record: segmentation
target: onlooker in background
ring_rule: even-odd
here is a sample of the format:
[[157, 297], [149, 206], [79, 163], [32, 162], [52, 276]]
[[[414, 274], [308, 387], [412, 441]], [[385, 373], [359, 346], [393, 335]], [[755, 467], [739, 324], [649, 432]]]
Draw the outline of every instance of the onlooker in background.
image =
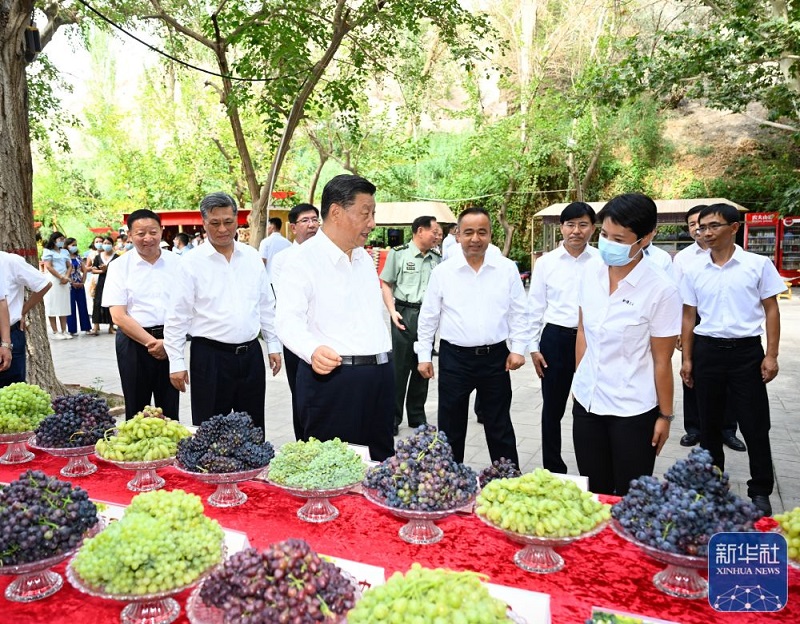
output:
[[86, 290], [89, 297], [93, 300], [94, 299], [97, 280], [97, 275], [92, 271], [94, 258], [103, 250], [103, 237], [98, 235], [94, 237], [91, 247], [84, 253], [84, 262], [86, 266], [87, 273]]
[[434, 245], [433, 249], [441, 256], [441, 247], [443, 240], [443, 230], [440, 224], [434, 221], [433, 229], [435, 237], [434, 241]]
[[190, 250], [189, 243], [189, 239], [188, 235], [182, 232], [178, 232], [175, 236], [173, 240], [173, 252], [180, 256], [186, 252]]
[[[657, 266], [661, 268], [670, 279], [675, 280], [673, 268], [672, 256], [666, 251], [658, 247], [651, 242], [644, 250], [644, 254], [646, 258]], [[653, 238], [657, 232], [657, 227], [653, 232]]]
[[283, 223], [281, 219], [277, 217], [271, 217], [268, 222], [266, 231], [267, 235], [261, 242], [259, 248], [259, 253], [266, 268], [269, 276], [271, 276], [271, 262], [275, 255], [284, 250], [290, 247], [291, 243], [282, 235], [281, 231]]
[[428, 379], [422, 377], [417, 369], [418, 361], [413, 347], [417, 339], [417, 328], [421, 305], [432, 271], [441, 261], [440, 253], [434, 251], [438, 225], [433, 216], [420, 216], [412, 222], [412, 239], [409, 243], [392, 248], [389, 252], [380, 276], [384, 304], [389, 312], [395, 373], [394, 435], [398, 434], [405, 406], [409, 426], [414, 428], [427, 423], [424, 407], [428, 392]]
[[533, 267], [528, 298], [528, 309], [533, 337], [529, 350], [536, 374], [541, 379], [542, 401], [541, 429], [542, 433], [542, 466], [552, 472], [567, 474], [567, 466], [561, 455], [561, 421], [565, 412], [575, 369], [575, 347], [579, 317], [578, 286], [589, 262], [600, 254], [588, 244], [595, 230], [596, 215], [591, 205], [581, 202], [573, 202], [564, 208], [560, 216], [562, 244], [537, 260]]
[[[70, 312], [70, 282], [68, 274], [69, 258], [69, 253], [64, 247], [65, 236], [60, 232], [54, 231], [44, 245], [42, 260], [52, 286], [45, 295], [45, 303], [46, 313], [53, 333], [51, 338], [61, 340], [73, 338], [67, 332], [67, 317]], [[56, 321], [57, 317], [60, 323], [61, 333], [58, 332]]]
[[78, 331], [78, 320], [82, 331], [89, 335], [92, 325], [89, 318], [85, 288], [85, 283], [87, 275], [87, 268], [79, 253], [76, 238], [66, 238], [65, 243], [70, 259], [70, 264], [68, 268], [68, 274], [70, 282], [70, 314], [67, 319], [68, 332], [72, 336], [76, 336]]
[[115, 253], [113, 240], [110, 236], [106, 236], [103, 240], [102, 250], [95, 257], [93, 263], [92, 273], [97, 275], [97, 283], [95, 289], [95, 294], [93, 304], [93, 312], [92, 316], [93, 328], [90, 335], [98, 335], [100, 324], [108, 324], [108, 334], [114, 334], [114, 328], [112, 318], [108, 307], [102, 305], [103, 291], [106, 279], [106, 274], [109, 264], [119, 256]]
[[7, 372], [11, 365], [13, 360], [13, 345], [11, 341], [10, 319], [5, 280], [5, 278], [2, 270], [0, 270], [0, 374]]
[[589, 478], [589, 489], [596, 493], [625, 495], [631, 480], [652, 473], [655, 461], [668, 437], [673, 414], [673, 376], [671, 359], [680, 327], [681, 303], [677, 287], [662, 270], [644, 259], [643, 251], [653, 238], [657, 217], [656, 205], [648, 196], [633, 193], [618, 196], [609, 201], [597, 216], [601, 228], [598, 243], [601, 260], [593, 260], [585, 269], [579, 291], [579, 323], [576, 344], [576, 370], [573, 383], [573, 441], [579, 472]]
[[448, 233], [444, 238], [441, 244], [441, 254], [443, 259], [449, 258], [449, 249], [458, 242], [456, 237], [457, 231], [457, 224], [453, 223], [448, 225]]
[[[26, 317], [28, 312], [41, 302], [52, 285], [44, 275], [18, 255], [0, 251], [0, 274], [5, 276], [10, 327], [10, 341], [13, 346], [11, 365], [9, 369], [0, 374], [0, 387], [26, 380]], [[27, 288], [31, 293], [26, 300], [24, 295]]]

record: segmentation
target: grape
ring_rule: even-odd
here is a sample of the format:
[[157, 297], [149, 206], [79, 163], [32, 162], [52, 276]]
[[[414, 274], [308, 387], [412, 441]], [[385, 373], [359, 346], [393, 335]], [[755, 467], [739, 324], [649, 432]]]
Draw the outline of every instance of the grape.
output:
[[163, 410], [161, 407], [157, 407], [149, 405], [147, 405], [140, 411], [134, 416], [150, 417], [154, 417], [158, 418], [167, 419], [167, 417], [163, 414]]
[[348, 614], [347, 624], [379, 624], [393, 622], [441, 622], [465, 624], [508, 624], [507, 605], [491, 596], [481, 581], [486, 578], [474, 572], [458, 572], [441, 569], [432, 570], [423, 568], [416, 562], [405, 575], [395, 572], [384, 585], [370, 588]]
[[86, 531], [97, 523], [97, 508], [89, 499], [86, 491], [38, 471], [29, 470], [21, 474], [18, 479], [0, 489], [0, 566], [14, 565], [42, 560], [70, 550], [77, 546]]
[[17, 382], [0, 389], [0, 434], [34, 431], [43, 418], [51, 413], [50, 395], [38, 386], [21, 382]]
[[409, 438], [398, 440], [395, 455], [386, 459], [378, 466], [370, 469], [363, 482], [363, 487], [376, 490], [377, 494], [392, 508], [427, 511], [456, 509], [467, 504], [477, 489], [477, 476], [471, 468], [455, 461], [445, 433], [437, 430], [434, 426], [425, 424], [417, 427]]
[[120, 520], [112, 523], [97, 536], [86, 540], [73, 560], [74, 569], [86, 584], [113, 594], [132, 594], [139, 595], [164, 591], [190, 584], [209, 568], [222, 560], [222, 545], [224, 533], [218, 522], [204, 516], [202, 500], [198, 496], [179, 490], [158, 490], [135, 496]]
[[177, 421], [153, 417], [144, 417], [136, 415], [133, 419], [124, 422], [117, 426], [117, 434], [98, 440], [96, 444], [96, 453], [102, 457], [114, 461], [150, 461], [172, 457], [176, 455], [178, 441], [189, 436], [189, 431]]
[[271, 481], [283, 485], [306, 489], [332, 489], [358, 483], [364, 476], [366, 468], [359, 455], [338, 438], [322, 442], [312, 437], [307, 441], [288, 442], [282, 446], [270, 465], [269, 477]]
[[521, 472], [514, 462], [505, 458], [500, 458], [499, 460], [495, 460], [492, 465], [484, 469], [479, 475], [479, 481], [481, 488], [491, 481], [500, 478], [515, 478], [521, 476]]
[[800, 562], [800, 507], [796, 507], [791, 511], [774, 516], [774, 520], [778, 522], [782, 531], [786, 537], [788, 548], [788, 558], [796, 562]]
[[627, 495], [612, 508], [612, 514], [629, 535], [641, 542], [667, 552], [705, 557], [708, 553], [708, 542], [715, 533], [754, 531], [753, 525], [762, 515], [761, 511], [729, 490], [729, 476], [715, 466], [709, 452], [701, 448], [694, 448], [686, 459], [679, 460], [665, 472], [665, 481], [660, 481], [651, 475], [632, 480]]
[[201, 424], [194, 436], [179, 441], [177, 451], [177, 461], [187, 470], [195, 472], [222, 473], [237, 472], [266, 466], [275, 455], [271, 442], [265, 441], [262, 428], [255, 427], [249, 414], [243, 412], [217, 415]]
[[115, 419], [110, 415], [106, 401], [94, 394], [76, 394], [56, 397], [53, 401], [54, 413], [43, 419], [36, 430], [36, 444], [46, 448], [66, 448], [93, 445], [115, 426]]
[[525, 535], [532, 535], [540, 537], [573, 537], [588, 532], [610, 517], [610, 507], [594, 500], [591, 493], [583, 491], [573, 482], [554, 475], [545, 469], [538, 468], [532, 472], [517, 478], [497, 479], [490, 482], [483, 488], [476, 501], [476, 513], [485, 518], [492, 524], [502, 529]]
[[304, 540], [291, 539], [271, 545], [263, 552], [250, 548], [236, 553], [208, 576], [201, 589], [201, 597], [205, 603], [222, 609], [226, 621], [241, 624], [272, 624], [278, 622], [291, 622], [297, 624], [336, 620], [352, 608], [355, 602], [355, 587], [335, 564], [322, 560]]

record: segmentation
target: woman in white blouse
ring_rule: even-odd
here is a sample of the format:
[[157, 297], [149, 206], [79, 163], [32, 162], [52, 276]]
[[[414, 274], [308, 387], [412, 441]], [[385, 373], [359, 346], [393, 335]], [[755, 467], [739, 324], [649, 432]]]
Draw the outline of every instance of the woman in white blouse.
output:
[[[67, 317], [70, 313], [70, 282], [68, 274], [68, 268], [70, 264], [69, 252], [64, 247], [65, 236], [60, 232], [55, 230], [50, 236], [44, 246], [42, 258], [47, 276], [52, 286], [45, 296], [45, 308], [52, 331], [53, 339], [62, 340], [73, 338], [67, 332]], [[60, 322], [61, 332], [58, 332], [56, 320], [57, 316]]]

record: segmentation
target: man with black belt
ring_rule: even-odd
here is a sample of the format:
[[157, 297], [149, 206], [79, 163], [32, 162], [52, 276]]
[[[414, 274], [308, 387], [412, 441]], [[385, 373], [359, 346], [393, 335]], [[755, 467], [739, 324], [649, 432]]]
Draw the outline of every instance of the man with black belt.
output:
[[[192, 252], [191, 262], [179, 261], [179, 269], [165, 325], [165, 344], [170, 363], [170, 378], [174, 387], [184, 393], [191, 379], [192, 385], [191, 400], [193, 424], [198, 425], [215, 415], [247, 411], [256, 426], [265, 427], [266, 370], [262, 349], [258, 341], [259, 330], [267, 344], [272, 375], [278, 374], [281, 366], [280, 345], [275, 334], [274, 321], [275, 297], [256, 249], [235, 240], [238, 222], [236, 201], [229, 195], [219, 192], [207, 195], [200, 203], [200, 210], [208, 241]], [[191, 335], [190, 374], [186, 370], [184, 351], [187, 334]]]
[[[463, 252], [440, 264], [432, 273], [420, 313], [418, 339], [415, 349], [419, 359], [418, 371], [427, 380], [434, 376], [431, 353], [434, 334], [440, 330], [439, 365], [439, 400], [438, 425], [448, 436], [456, 461], [463, 462], [467, 424], [469, 394], [476, 389], [481, 399], [481, 411], [487, 443], [492, 461], [505, 457], [519, 465], [514, 431], [510, 416], [512, 392], [509, 371], [517, 369], [525, 364], [525, 350], [531, 342], [530, 324], [527, 316], [525, 293], [516, 265], [500, 254], [487, 253], [491, 238], [491, 224], [488, 212], [479, 206], [463, 210], [458, 219], [459, 241]], [[510, 351], [505, 341], [511, 341]]]
[[282, 269], [276, 320], [280, 339], [301, 358], [296, 376], [295, 399], [304, 436], [326, 440], [338, 437], [346, 442], [368, 446], [372, 460], [381, 461], [394, 453], [392, 431], [394, 384], [390, 334], [385, 324], [381, 290], [372, 258], [363, 247], [375, 225], [375, 186], [365, 179], [354, 175], [338, 175], [326, 184], [321, 199], [322, 229], [312, 239], [303, 244]]
[[542, 460], [544, 468], [556, 473], [567, 474], [567, 466], [561, 455], [561, 423], [569, 396], [576, 365], [575, 350], [579, 312], [578, 297], [578, 286], [587, 262], [600, 254], [588, 244], [595, 230], [596, 214], [589, 204], [574, 201], [564, 208], [560, 216], [562, 244], [536, 261], [533, 268], [528, 298], [528, 311], [530, 316], [533, 339], [529, 349], [536, 374], [541, 379], [542, 397]]
[[395, 371], [395, 392], [394, 435], [398, 434], [399, 426], [403, 419], [403, 408], [405, 402], [409, 426], [416, 427], [427, 422], [424, 407], [428, 391], [428, 380], [422, 377], [417, 370], [418, 361], [414, 352], [420, 306], [432, 271], [442, 258], [434, 249], [437, 238], [437, 224], [434, 217], [424, 216], [415, 219], [412, 224], [412, 241], [390, 250], [380, 277], [384, 303], [391, 319], [392, 348]]
[[162, 250], [160, 244], [163, 229], [159, 215], [150, 210], [142, 209], [131, 213], [127, 221], [129, 237], [135, 247], [109, 264], [101, 304], [109, 308], [113, 323], [121, 330], [116, 333], [116, 353], [122, 388], [125, 399], [126, 419], [130, 419], [150, 403], [152, 398], [169, 418], [177, 419], [179, 415], [179, 394], [171, 385], [169, 377], [169, 364], [164, 347], [164, 324], [168, 299], [175, 282], [179, 261], [177, 257]]
[[[780, 317], [777, 295], [785, 290], [785, 284], [769, 258], [745, 251], [734, 242], [739, 225], [739, 211], [729, 204], [712, 204], [699, 213], [698, 235], [702, 235], [710, 251], [704, 261], [692, 264], [684, 276], [681, 286], [683, 300], [682, 345], [683, 361], [680, 376], [688, 386], [695, 388], [701, 424], [701, 445], [710, 451], [716, 466], [724, 470], [722, 433], [726, 410], [732, 408], [748, 448], [750, 475], [748, 495], [756, 506], [769, 516], [772, 512], [769, 497], [775, 487], [769, 436], [770, 422], [766, 385], [777, 375], [780, 332]], [[766, 325], [766, 354], [761, 345], [762, 323]], [[701, 320], [695, 328], [698, 313]]]

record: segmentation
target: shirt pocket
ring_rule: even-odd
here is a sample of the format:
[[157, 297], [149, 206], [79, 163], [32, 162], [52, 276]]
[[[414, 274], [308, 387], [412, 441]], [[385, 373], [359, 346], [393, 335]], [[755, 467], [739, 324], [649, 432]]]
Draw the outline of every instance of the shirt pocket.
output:
[[641, 323], [629, 325], [624, 328], [623, 333], [623, 353], [626, 359], [630, 362], [635, 362], [639, 360], [647, 349], [649, 338], [649, 325], [646, 321]]

